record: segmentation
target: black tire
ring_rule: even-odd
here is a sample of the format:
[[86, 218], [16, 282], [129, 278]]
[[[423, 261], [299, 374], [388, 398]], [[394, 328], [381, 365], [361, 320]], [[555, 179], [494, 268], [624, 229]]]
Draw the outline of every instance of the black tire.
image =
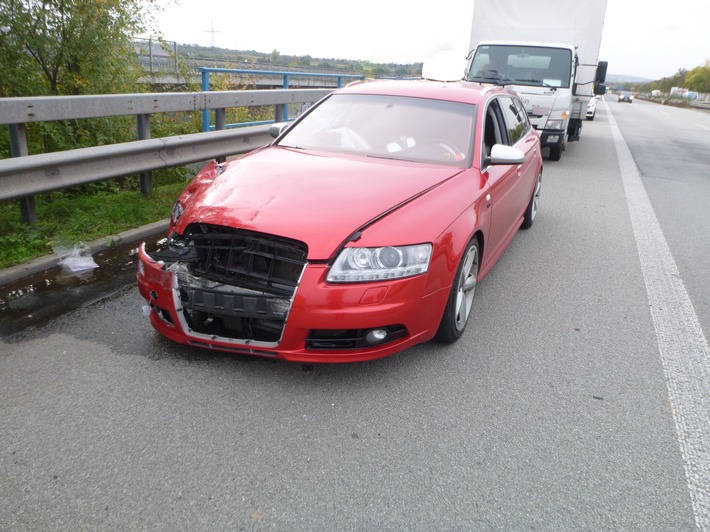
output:
[[540, 172], [537, 177], [529, 203], [525, 211], [522, 225], [520, 226], [524, 229], [527, 229], [531, 227], [535, 220], [538, 208], [541, 186], [542, 172]]
[[436, 340], [443, 343], [452, 343], [460, 338], [471, 315], [480, 263], [479, 245], [475, 236], [467, 246], [463, 254], [453, 282], [445, 310], [436, 335]]
[[554, 147], [550, 147], [549, 155], [549, 159], [553, 161], [559, 161], [561, 158], [562, 151], [562, 147], [560, 146], [556, 146], [558, 147], [552, 146]]

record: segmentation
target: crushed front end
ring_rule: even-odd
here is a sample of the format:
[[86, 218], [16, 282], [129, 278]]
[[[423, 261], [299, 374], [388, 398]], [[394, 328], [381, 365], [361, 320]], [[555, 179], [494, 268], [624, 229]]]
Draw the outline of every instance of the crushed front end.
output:
[[306, 263], [307, 249], [305, 244], [288, 239], [225, 227], [194, 223], [180, 236], [172, 235], [167, 249], [148, 255], [143, 245], [140, 250], [138, 276], [140, 293], [152, 306], [151, 320], [158, 330], [166, 336], [180, 342], [209, 347], [271, 355], [270, 350], [279, 344], [298, 284]]
[[419, 311], [416, 304], [422, 300], [425, 276], [374, 284], [334, 285], [326, 283], [327, 264], [321, 262], [307, 263], [307, 245], [295, 240], [228, 227], [195, 223], [188, 226], [183, 235], [172, 235], [167, 249], [148, 254], [144, 245], [140, 247], [137, 278], [141, 295], [148, 301], [150, 322], [157, 331], [173, 341], [198, 347], [243, 354], [307, 362], [343, 362], [369, 360], [389, 355], [433, 337], [447, 290], [440, 290], [423, 301], [429, 312]]

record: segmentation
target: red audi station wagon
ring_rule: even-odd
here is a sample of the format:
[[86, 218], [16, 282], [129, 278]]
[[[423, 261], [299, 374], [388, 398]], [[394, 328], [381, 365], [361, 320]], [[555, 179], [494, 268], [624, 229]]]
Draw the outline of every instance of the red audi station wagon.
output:
[[273, 143], [224, 164], [210, 163], [188, 185], [173, 208], [166, 249], [150, 254], [141, 245], [137, 278], [141, 295], [149, 302], [151, 324], [162, 335], [177, 342], [210, 349], [304, 362], [345, 362], [377, 359], [429, 340], [452, 343], [462, 335], [472, 314], [476, 286], [498, 259], [521, 227], [531, 227], [537, 214], [543, 167], [539, 140], [516, 93], [504, 87], [457, 81], [405, 80], [358, 82], [330, 94], [293, 122], [272, 127]]

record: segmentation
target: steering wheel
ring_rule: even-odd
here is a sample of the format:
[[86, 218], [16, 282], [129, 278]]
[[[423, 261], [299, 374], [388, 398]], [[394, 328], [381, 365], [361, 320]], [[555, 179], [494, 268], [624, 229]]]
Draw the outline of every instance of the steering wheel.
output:
[[439, 138], [429, 138], [431, 139], [426, 139], [417, 144], [417, 148], [421, 146], [423, 150], [434, 150], [433, 156], [438, 159], [448, 161], [462, 161], [465, 157], [465, 153], [455, 145], [449, 142]]

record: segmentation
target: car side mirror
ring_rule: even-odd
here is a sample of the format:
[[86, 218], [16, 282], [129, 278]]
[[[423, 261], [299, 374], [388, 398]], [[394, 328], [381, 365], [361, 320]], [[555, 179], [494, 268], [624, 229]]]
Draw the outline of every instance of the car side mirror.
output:
[[489, 159], [489, 164], [494, 165], [510, 165], [521, 164], [525, 162], [525, 155], [522, 150], [509, 146], [500, 144], [496, 144], [491, 149], [491, 153]]
[[269, 133], [272, 138], [278, 138], [287, 128], [291, 124], [283, 122], [281, 123], [277, 123], [273, 125], [269, 129]]

